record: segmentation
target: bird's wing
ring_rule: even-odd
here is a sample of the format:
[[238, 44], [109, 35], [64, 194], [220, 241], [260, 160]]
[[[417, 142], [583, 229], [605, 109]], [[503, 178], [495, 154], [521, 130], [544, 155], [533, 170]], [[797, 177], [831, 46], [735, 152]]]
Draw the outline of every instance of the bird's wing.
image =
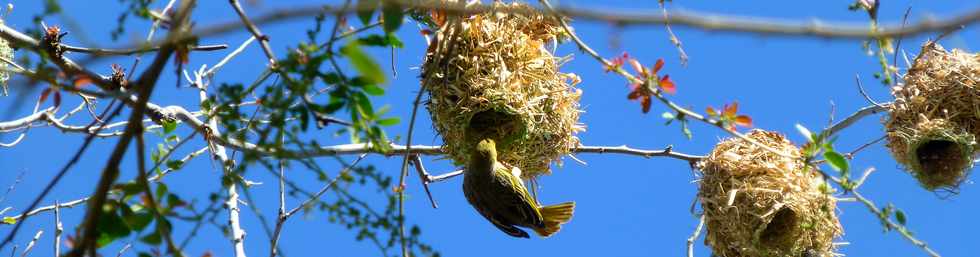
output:
[[512, 170], [506, 168], [501, 165], [496, 165], [492, 176], [502, 185], [493, 195], [494, 200], [501, 209], [497, 212], [502, 214], [506, 220], [519, 226], [534, 227], [538, 227], [543, 226], [543, 218], [534, 199], [529, 193], [520, 178], [512, 174]]
[[529, 238], [529, 234], [519, 228], [515, 227], [513, 223], [507, 223], [505, 218], [501, 215], [493, 210], [489, 209], [491, 205], [483, 202], [496, 201], [493, 197], [488, 197], [494, 195], [495, 191], [485, 192], [476, 189], [471, 183], [475, 182], [471, 180], [467, 180], [464, 176], [464, 195], [468, 201], [479, 213], [496, 227], [509, 235], [516, 237]]

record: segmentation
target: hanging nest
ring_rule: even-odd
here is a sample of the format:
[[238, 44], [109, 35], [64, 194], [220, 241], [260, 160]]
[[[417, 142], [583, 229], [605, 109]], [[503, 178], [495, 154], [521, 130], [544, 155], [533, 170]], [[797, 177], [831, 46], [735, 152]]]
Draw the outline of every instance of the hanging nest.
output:
[[[804, 169], [802, 158], [787, 158], [761, 148], [744, 140], [734, 138], [720, 142], [706, 159], [698, 164], [702, 174], [699, 196], [704, 212], [707, 231], [705, 243], [712, 248], [715, 255], [722, 257], [795, 256], [833, 256], [835, 248], [831, 241], [842, 234], [842, 228], [835, 214], [836, 201], [830, 194], [830, 190], [815, 171]], [[759, 130], [753, 130], [746, 136], [777, 151], [800, 157], [800, 150], [778, 133]]]
[[980, 78], [980, 54], [971, 54], [955, 49], [951, 52], [945, 51], [939, 44], [927, 42], [904, 77], [904, 85], [895, 86], [892, 91], [896, 101], [890, 106], [890, 114], [885, 123], [889, 148], [897, 161], [903, 164], [908, 171], [913, 174], [923, 187], [929, 190], [945, 189], [955, 191], [973, 166], [973, 159], [978, 153], [976, 138], [980, 136], [980, 86], [976, 85]]
[[[13, 67], [5, 61], [0, 61], [0, 87], [2, 87], [2, 92], [0, 92], [4, 96], [8, 95], [8, 83], [11, 77], [11, 74]], [[14, 61], [14, 51], [6, 40], [0, 39], [0, 58], [9, 61]], [[0, 19], [0, 25], [5, 21], [1, 20]]]
[[[584, 127], [578, 123], [580, 90], [573, 87], [580, 80], [574, 74], [558, 72], [562, 58], [556, 57], [546, 48], [557, 42], [564, 32], [557, 19], [542, 14], [525, 15], [494, 12], [464, 17], [452, 17], [441, 24], [429, 49], [422, 67], [422, 82], [430, 97], [427, 106], [436, 130], [443, 138], [445, 153], [459, 165], [465, 164], [473, 147], [484, 137], [498, 141], [498, 159], [522, 169], [524, 179], [551, 172], [549, 166], [578, 144], [577, 132], [584, 131]], [[495, 8], [524, 9], [521, 13], [533, 13], [533, 8], [527, 5], [494, 3]]]

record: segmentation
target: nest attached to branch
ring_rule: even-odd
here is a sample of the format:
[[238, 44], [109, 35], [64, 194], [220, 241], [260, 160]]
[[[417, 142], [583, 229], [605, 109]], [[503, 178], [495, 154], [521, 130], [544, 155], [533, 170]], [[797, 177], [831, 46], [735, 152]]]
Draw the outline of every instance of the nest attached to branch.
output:
[[[557, 19], [543, 14], [527, 15], [494, 12], [463, 17], [450, 17], [437, 31], [422, 68], [422, 82], [430, 97], [427, 107], [437, 131], [442, 136], [446, 153], [458, 164], [465, 164], [472, 148], [483, 138], [491, 138], [497, 141], [499, 160], [516, 166], [522, 170], [524, 179], [551, 172], [549, 167], [552, 162], [560, 162], [560, 157], [580, 143], [575, 133], [584, 131], [584, 126], [578, 123], [580, 90], [573, 87], [579, 80], [575, 74], [558, 72], [561, 59], [546, 48], [557, 42], [564, 32]], [[524, 4], [509, 4], [495, 3], [493, 6], [512, 9], [533, 8]]]
[[980, 79], [980, 54], [966, 53], [958, 49], [948, 52], [935, 42], [927, 42], [904, 77], [904, 85], [895, 86], [892, 91], [896, 101], [890, 106], [890, 114], [885, 123], [889, 148], [897, 161], [903, 165], [928, 190], [944, 189], [955, 191], [973, 166], [973, 160], [978, 152], [976, 139], [980, 136], [980, 87], [977, 83]]
[[[836, 201], [816, 172], [805, 168], [801, 158], [788, 158], [766, 150], [742, 139], [732, 138], [719, 143], [705, 160], [697, 164], [704, 175], [700, 181], [699, 197], [704, 212], [707, 231], [705, 243], [712, 248], [715, 255], [722, 257], [801, 256], [808, 251], [823, 257], [833, 256], [835, 248], [832, 240], [842, 234], [842, 228], [835, 213]], [[776, 150], [795, 156], [800, 156], [800, 150], [778, 133], [759, 130], [753, 130], [746, 136]]]
[[[14, 67], [10, 65], [5, 61], [0, 61], [0, 87], [2, 87], [2, 92], [0, 92], [4, 96], [8, 94], [7, 89], [8, 83], [11, 77], [12, 70]], [[8, 61], [14, 61], [14, 51], [6, 40], [0, 39], [0, 57]], [[1, 19], [0, 23], [4, 23]]]

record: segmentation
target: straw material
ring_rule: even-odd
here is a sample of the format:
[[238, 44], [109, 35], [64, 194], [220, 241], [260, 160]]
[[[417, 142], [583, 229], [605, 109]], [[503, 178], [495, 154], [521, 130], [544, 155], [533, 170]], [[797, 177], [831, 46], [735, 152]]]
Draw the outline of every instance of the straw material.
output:
[[[2, 92], [5, 96], [8, 93], [7, 90], [8, 83], [11, 77], [11, 70], [14, 68], [5, 61], [0, 61], [0, 86], [4, 87]], [[6, 40], [0, 39], [0, 58], [10, 61], [14, 61], [14, 51]], [[3, 23], [2, 19], [0, 23]]]
[[969, 54], [958, 49], [948, 52], [937, 43], [927, 42], [904, 78], [904, 85], [894, 87], [892, 92], [896, 99], [891, 107], [890, 114], [885, 123], [889, 148], [896, 160], [904, 165], [907, 170], [917, 178], [922, 186], [929, 190], [943, 189], [955, 191], [973, 166], [973, 158], [978, 154], [976, 138], [980, 136], [980, 86], [976, 85], [980, 77], [980, 54]]
[[[451, 18], [440, 27], [430, 48], [423, 66], [422, 81], [430, 96], [427, 106], [436, 130], [442, 136], [446, 153], [458, 164], [466, 163], [471, 149], [483, 138], [492, 138], [498, 142], [499, 160], [516, 166], [522, 170], [524, 179], [551, 172], [548, 167], [580, 142], [574, 133], [584, 131], [584, 126], [578, 123], [580, 90], [573, 87], [579, 80], [574, 74], [558, 72], [560, 58], [554, 56], [547, 46], [562, 37], [563, 31], [557, 20], [543, 15], [524, 15], [500, 13], [487, 13], [473, 16]], [[532, 8], [526, 5], [494, 3], [497, 7], [520, 8]]]
[[[719, 143], [706, 159], [698, 164], [703, 176], [700, 182], [699, 198], [702, 204], [707, 230], [705, 243], [712, 248], [715, 255], [722, 257], [802, 256], [804, 252], [814, 252], [823, 257], [833, 256], [835, 248], [831, 241], [842, 234], [842, 228], [835, 214], [836, 200], [828, 194], [830, 190], [815, 171], [805, 169], [801, 158], [787, 158], [761, 148], [749, 142], [733, 137]], [[753, 130], [746, 136], [776, 150], [795, 156], [800, 156], [800, 150], [778, 133], [759, 130]]]

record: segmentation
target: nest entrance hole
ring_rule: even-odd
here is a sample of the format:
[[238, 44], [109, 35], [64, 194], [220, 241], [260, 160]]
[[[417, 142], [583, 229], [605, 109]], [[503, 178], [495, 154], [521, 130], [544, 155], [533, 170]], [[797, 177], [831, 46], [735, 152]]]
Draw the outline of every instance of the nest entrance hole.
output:
[[486, 138], [490, 138], [495, 140], [499, 143], [506, 143], [523, 133], [524, 127], [523, 123], [520, 118], [516, 115], [501, 111], [491, 109], [476, 113], [471, 117], [469, 125], [470, 129], [469, 133], [473, 133], [474, 139], [479, 140]]
[[763, 246], [773, 248], [780, 248], [783, 246], [791, 246], [796, 239], [797, 231], [799, 228], [799, 222], [798, 213], [790, 208], [784, 207], [777, 211], [772, 219], [766, 226], [760, 236], [760, 241]]
[[966, 155], [961, 147], [955, 142], [946, 140], [932, 140], [923, 144], [916, 149], [916, 157], [921, 169], [921, 173], [937, 183], [943, 183], [950, 180], [955, 181], [959, 176], [962, 170], [964, 170], [970, 161], [965, 158]]

